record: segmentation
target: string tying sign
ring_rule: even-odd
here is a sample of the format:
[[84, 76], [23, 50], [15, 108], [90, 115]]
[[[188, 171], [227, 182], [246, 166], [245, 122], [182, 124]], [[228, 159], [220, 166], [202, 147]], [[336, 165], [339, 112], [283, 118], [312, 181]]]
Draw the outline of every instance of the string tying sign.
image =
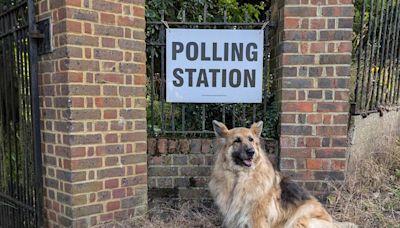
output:
[[166, 64], [167, 102], [180, 103], [261, 103], [262, 97], [263, 53], [263, 46], [264, 34], [262, 30], [232, 30], [198, 29], [167, 29], [166, 44]]

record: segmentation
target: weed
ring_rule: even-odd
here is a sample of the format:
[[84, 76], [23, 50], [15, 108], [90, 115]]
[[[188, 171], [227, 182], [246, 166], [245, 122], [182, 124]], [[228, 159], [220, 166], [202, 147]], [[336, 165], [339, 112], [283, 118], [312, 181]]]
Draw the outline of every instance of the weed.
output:
[[400, 155], [400, 146], [381, 145], [380, 150], [373, 153], [363, 152], [365, 153], [356, 153], [349, 165], [350, 169], [342, 186], [334, 187], [336, 190], [328, 198], [328, 208], [336, 219], [340, 221], [351, 221], [363, 227], [400, 227]]

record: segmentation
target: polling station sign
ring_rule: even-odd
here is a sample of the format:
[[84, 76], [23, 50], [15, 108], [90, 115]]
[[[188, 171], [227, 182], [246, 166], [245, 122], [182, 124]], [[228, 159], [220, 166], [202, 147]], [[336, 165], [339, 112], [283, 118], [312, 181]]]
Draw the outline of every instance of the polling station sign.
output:
[[167, 29], [166, 34], [166, 96], [167, 102], [180, 103], [261, 103], [262, 97], [264, 33], [263, 30], [235, 30], [213, 29]]

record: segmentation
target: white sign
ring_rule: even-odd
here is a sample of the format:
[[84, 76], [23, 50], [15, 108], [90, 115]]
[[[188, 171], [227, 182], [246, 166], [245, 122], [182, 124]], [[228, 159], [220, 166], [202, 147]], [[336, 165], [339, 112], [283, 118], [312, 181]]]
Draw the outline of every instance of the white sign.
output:
[[226, 30], [204, 29], [167, 29], [166, 42], [166, 94], [167, 102], [180, 103], [261, 103], [262, 99], [262, 91], [264, 34], [263, 30]]

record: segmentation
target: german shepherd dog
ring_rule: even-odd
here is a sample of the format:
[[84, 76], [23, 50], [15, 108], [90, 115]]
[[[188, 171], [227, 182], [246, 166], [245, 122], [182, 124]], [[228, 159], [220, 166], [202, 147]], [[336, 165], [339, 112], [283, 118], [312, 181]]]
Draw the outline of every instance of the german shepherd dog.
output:
[[358, 227], [350, 223], [341, 223], [335, 222], [319, 201], [312, 196], [304, 189], [288, 178], [282, 178], [279, 173], [275, 171], [267, 156], [262, 150], [260, 146], [260, 137], [263, 125], [262, 121], [255, 123], [249, 128], [234, 128], [230, 130], [222, 123], [214, 120], [213, 125], [215, 133], [221, 142], [220, 147], [217, 152], [217, 156], [209, 185], [209, 189], [213, 198], [224, 218], [222, 227], [233, 228], [308, 228]]

